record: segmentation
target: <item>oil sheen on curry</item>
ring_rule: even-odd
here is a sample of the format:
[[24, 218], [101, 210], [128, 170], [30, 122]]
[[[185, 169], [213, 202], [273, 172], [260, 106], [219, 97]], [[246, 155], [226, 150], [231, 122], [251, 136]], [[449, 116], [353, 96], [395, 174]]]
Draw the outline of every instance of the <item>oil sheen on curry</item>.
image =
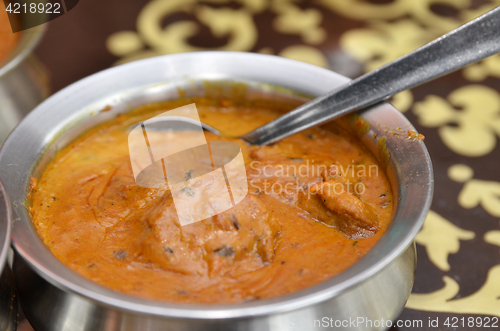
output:
[[206, 132], [206, 141], [229, 140], [240, 144], [245, 163], [249, 192], [240, 203], [220, 214], [189, 225], [180, 226], [171, 192], [166, 188], [145, 188], [136, 184], [132, 170], [127, 140], [130, 127], [153, 116], [186, 104], [195, 103], [202, 121], [231, 136], [238, 136], [266, 123], [294, 106], [267, 102], [240, 103], [223, 98], [193, 98], [147, 105], [105, 123], [89, 131], [59, 152], [38, 180], [32, 177], [31, 212], [34, 225], [44, 242], [58, 259], [82, 276], [111, 289], [142, 298], [183, 303], [236, 303], [285, 295], [317, 284], [338, 274], [353, 264], [371, 249], [389, 225], [394, 203], [388, 180], [375, 158], [356, 138], [334, 123], [325, 127], [309, 129], [267, 146], [250, 145], [242, 140], [225, 138]]

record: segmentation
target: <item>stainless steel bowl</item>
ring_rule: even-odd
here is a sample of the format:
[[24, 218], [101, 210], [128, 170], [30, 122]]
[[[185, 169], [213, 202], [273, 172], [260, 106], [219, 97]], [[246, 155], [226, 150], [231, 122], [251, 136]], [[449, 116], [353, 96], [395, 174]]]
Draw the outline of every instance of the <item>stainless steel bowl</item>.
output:
[[12, 273], [7, 263], [7, 258], [10, 247], [11, 225], [12, 220], [11, 215], [11, 210], [9, 200], [3, 186], [2, 182], [0, 180], [0, 330], [12, 331], [17, 329], [18, 307], [18, 301], [15, 292], [15, 288], [12, 276]]
[[14, 50], [5, 60], [0, 63], [0, 145], [11, 131], [27, 113], [33, 109], [42, 101], [48, 97], [50, 90], [47, 75], [44, 67], [32, 53], [42, 36], [44, 30], [44, 26], [39, 26], [20, 32], [21, 36], [17, 46]]
[[[277, 92], [269, 92], [268, 85], [281, 87], [283, 96], [287, 89], [308, 95], [319, 95], [348, 82], [347, 78], [333, 72], [304, 63], [272, 56], [244, 53], [216, 52], [203, 52], [163, 56], [135, 62], [112, 68], [86, 78], [55, 94], [31, 112], [13, 132], [0, 151], [0, 175], [12, 200], [14, 217], [13, 242], [16, 253], [14, 269], [21, 305], [27, 317], [36, 330], [191, 330], [314, 330], [314, 320], [330, 318], [352, 330], [385, 329], [389, 320], [395, 319], [403, 309], [412, 287], [416, 262], [413, 240], [420, 228], [429, 209], [433, 187], [431, 163], [425, 147], [421, 141], [404, 139], [386, 132], [388, 128], [414, 129], [407, 119], [390, 104], [385, 103], [362, 113], [371, 128], [360, 139], [385, 165], [397, 202], [392, 225], [372, 250], [358, 262], [339, 275], [320, 284], [283, 297], [230, 305], [185, 305], [145, 300], [113, 291], [84, 278], [71, 270], [54, 257], [36, 233], [24, 204], [27, 196], [30, 175], [38, 176], [54, 153], [91, 126], [145, 103], [178, 97], [178, 87], [191, 95], [203, 94], [206, 85], [201, 81], [225, 81], [242, 82], [248, 85], [248, 97], [255, 95], [275, 97]], [[349, 323], [349, 319], [359, 321], [358, 317], [371, 320], [373, 326]], [[107, 105], [113, 106], [110, 111], [100, 112]], [[380, 326], [382, 318], [387, 324]]]

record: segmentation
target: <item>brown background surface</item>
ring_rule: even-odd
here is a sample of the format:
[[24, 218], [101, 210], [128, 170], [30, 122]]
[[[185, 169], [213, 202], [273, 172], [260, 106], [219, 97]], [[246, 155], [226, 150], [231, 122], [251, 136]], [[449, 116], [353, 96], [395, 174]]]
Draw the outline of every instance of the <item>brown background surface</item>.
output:
[[[499, 247], [483, 240], [485, 233], [499, 229], [499, 219], [479, 205], [473, 208], [464, 208], [456, 201], [465, 183], [453, 181], [448, 175], [448, 169], [455, 164], [466, 164], [474, 170], [474, 179], [500, 183], [498, 164], [500, 157], [500, 144], [485, 155], [472, 157], [452, 150], [443, 141], [438, 127], [422, 126], [413, 108], [404, 113], [424, 136], [433, 162], [435, 174], [435, 192], [432, 210], [460, 228], [475, 233], [475, 238], [471, 240], [461, 240], [459, 251], [448, 256], [449, 270], [443, 271], [431, 261], [424, 246], [417, 244], [418, 266], [413, 293], [427, 293], [436, 291], [444, 287], [443, 276], [449, 276], [460, 285], [459, 293], [453, 300], [471, 296], [484, 286], [489, 272], [493, 267], [500, 264]], [[106, 40], [112, 34], [123, 30], [136, 31], [136, 18], [148, 1], [82, 0], [72, 11], [50, 23], [43, 40], [35, 52], [48, 69], [54, 92], [84, 77], [113, 65], [119, 58], [111, 54], [106, 47]], [[342, 50], [340, 41], [345, 32], [354, 29], [370, 29], [374, 22], [384, 21], [389, 24], [412, 17], [411, 12], [396, 19], [354, 19], [328, 9], [318, 1], [295, 1], [300, 10], [314, 9], [323, 13], [320, 25], [328, 35], [322, 42], [312, 46], [322, 52], [328, 60], [329, 67], [348, 75], [353, 78], [367, 70], [364, 62], [355, 60], [355, 56], [340, 57], [348, 53]], [[272, 23], [278, 14], [272, 10], [265, 10], [252, 16], [258, 31], [258, 39], [250, 51], [258, 51], [267, 47], [277, 54], [288, 45], [305, 44], [299, 35], [278, 33]], [[463, 72], [458, 72], [412, 90], [414, 104], [423, 100], [430, 94], [445, 98], [453, 91], [461, 87], [476, 84], [487, 86], [498, 92], [500, 87], [500, 79], [492, 75], [479, 82], [472, 82], [464, 78]], [[439, 317], [441, 326], [435, 330], [447, 330], [443, 323], [446, 318], [455, 316], [460, 317], [479, 316], [471, 305], [471, 314], [462, 315], [455, 312], [439, 312], [405, 309], [399, 319], [408, 321], [422, 320], [426, 330], [427, 320]], [[209, 27], [201, 25], [200, 32], [188, 42], [201, 47], [218, 46], [224, 45], [230, 36], [216, 37], [210, 31]], [[460, 16], [460, 11], [452, 6], [436, 4], [431, 10], [446, 19]], [[162, 24], [168, 25], [179, 20], [196, 20], [192, 15], [178, 13], [167, 16]], [[217, 8], [226, 6], [230, 8], [241, 8], [244, 1], [230, 1], [226, 4], [220, 5], [200, 1], [201, 5], [207, 5]], [[489, 1], [474, 1], [466, 8], [475, 9], [489, 3]], [[375, 0], [371, 4], [381, 6], [399, 1]], [[26, 320], [18, 328], [23, 331], [31, 330]], [[456, 127], [460, 125], [451, 121], [447, 125]], [[404, 330], [418, 329], [402, 327], [393, 329]], [[427, 40], [434, 39], [429, 31]], [[434, 1], [427, 1], [430, 7]], [[480, 328], [466, 327], [471, 330]], [[496, 280], [498, 289], [500, 280]], [[500, 307], [496, 315], [500, 315]]]

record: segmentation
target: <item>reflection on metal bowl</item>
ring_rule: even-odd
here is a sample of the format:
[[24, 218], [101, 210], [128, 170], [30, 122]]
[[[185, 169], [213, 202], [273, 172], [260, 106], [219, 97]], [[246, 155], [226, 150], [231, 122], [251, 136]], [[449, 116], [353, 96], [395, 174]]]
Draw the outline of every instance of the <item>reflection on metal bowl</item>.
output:
[[0, 182], [0, 274], [0, 330], [4, 330], [11, 331], [16, 330], [17, 326], [18, 308], [18, 301], [15, 292], [15, 288], [11, 271], [7, 263], [7, 257], [10, 247], [11, 224], [12, 222], [10, 204], [1, 181]]
[[179, 98], [179, 87], [187, 96], [202, 95], [206, 92], [204, 81], [242, 82], [248, 86], [248, 97], [291, 97], [298, 94], [319, 95], [348, 82], [347, 78], [330, 71], [299, 62], [266, 55], [222, 52], [204, 52], [172, 55], [142, 60], [103, 71], [80, 81], [55, 94], [29, 114], [6, 141], [0, 152], [0, 173], [14, 206], [13, 240], [16, 253], [14, 268], [21, 303], [27, 317], [37, 330], [302, 330], [314, 329], [314, 321], [328, 318], [346, 325], [346, 321], [359, 318], [376, 322], [372, 324], [347, 324], [346, 329], [360, 330], [385, 329], [388, 321], [396, 318], [402, 310], [413, 286], [416, 257], [413, 241], [426, 216], [432, 196], [432, 172], [430, 160], [422, 141], [405, 139], [386, 133], [388, 128], [414, 129], [405, 117], [387, 102], [359, 114], [369, 125], [359, 139], [379, 158], [387, 173], [397, 202], [391, 226], [372, 250], [358, 262], [339, 275], [307, 289], [281, 297], [228, 305], [185, 305], [151, 301], [130, 296], [107, 289], [78, 275], [55, 258], [37, 235], [23, 202], [27, 199], [30, 174], [38, 176], [56, 151], [90, 127], [140, 105], [156, 101]]
[[21, 36], [15, 49], [5, 60], [0, 63], [0, 145], [9, 133], [29, 111], [33, 109], [49, 95], [49, 85], [47, 76], [44, 67], [32, 53], [42, 36], [44, 30], [44, 26], [39, 26], [20, 32]]

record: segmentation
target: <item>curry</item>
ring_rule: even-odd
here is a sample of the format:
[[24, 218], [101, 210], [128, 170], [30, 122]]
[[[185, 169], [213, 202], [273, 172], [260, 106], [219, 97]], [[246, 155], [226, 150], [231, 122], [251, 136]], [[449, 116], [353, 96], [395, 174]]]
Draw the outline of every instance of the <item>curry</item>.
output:
[[0, 64], [5, 60], [8, 55], [12, 52], [17, 44], [19, 33], [13, 33], [10, 24], [8, 16], [5, 11], [5, 7], [3, 1], [0, 5]]
[[317, 284], [338, 274], [353, 264], [371, 249], [389, 225], [394, 207], [393, 196], [386, 176], [374, 157], [357, 139], [338, 125], [309, 129], [267, 146], [253, 146], [241, 140], [225, 138], [206, 132], [206, 141], [229, 140], [239, 144], [245, 161], [249, 193], [239, 204], [220, 214], [192, 224], [180, 226], [169, 189], [144, 188], [135, 183], [126, 139], [131, 126], [167, 110], [195, 102], [202, 121], [230, 135], [240, 135], [268, 122], [292, 107], [286, 104], [244, 103], [218, 98], [193, 98], [146, 105], [98, 126], [84, 134], [59, 152], [38, 179], [32, 178], [31, 206], [30, 211], [36, 230], [55, 256], [67, 266], [81, 275], [108, 288], [141, 298], [183, 303], [236, 303], [285, 295]]

